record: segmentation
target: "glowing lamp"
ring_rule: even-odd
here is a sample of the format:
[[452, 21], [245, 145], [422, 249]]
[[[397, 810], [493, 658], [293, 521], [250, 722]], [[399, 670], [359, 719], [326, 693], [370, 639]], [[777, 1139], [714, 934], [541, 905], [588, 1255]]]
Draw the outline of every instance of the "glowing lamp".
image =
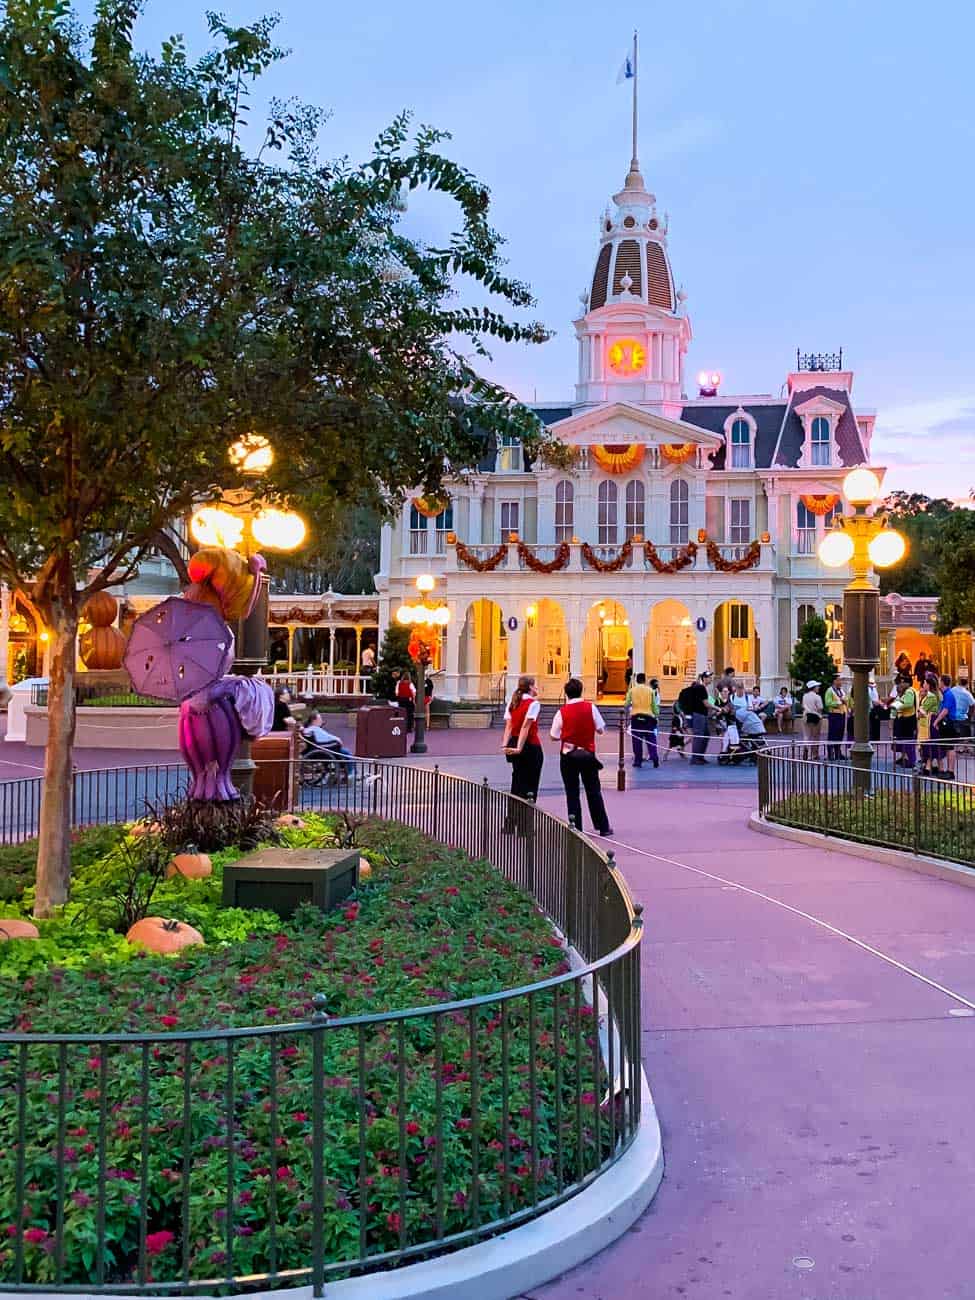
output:
[[537, 607], [535, 604], [531, 604], [526, 607], [526, 617], [530, 620], [534, 619], [537, 613]]
[[231, 462], [246, 474], [262, 474], [270, 468], [274, 459], [274, 452], [267, 439], [260, 435], [252, 434], [240, 439], [230, 447], [229, 454]]
[[405, 626], [411, 622], [412, 608], [405, 604], [399, 607], [396, 612], [396, 619], [399, 624]]
[[846, 498], [852, 505], [868, 505], [880, 495], [880, 481], [873, 471], [863, 466], [849, 471], [844, 480], [843, 491]]
[[876, 568], [885, 568], [894, 565], [904, 556], [906, 549], [905, 538], [897, 531], [885, 528], [874, 536], [869, 543], [869, 554], [871, 562]]
[[251, 526], [253, 534], [259, 544], [270, 549], [285, 551], [294, 550], [302, 544], [306, 535], [306, 525], [301, 516], [293, 512], [279, 510], [266, 506], [254, 516]]
[[436, 622], [441, 626], [446, 627], [450, 620], [450, 611], [448, 607], [444, 606], [435, 611], [437, 612]]
[[435, 578], [429, 574], [421, 574], [416, 579], [415, 584], [418, 591], [422, 593], [427, 593], [433, 590], [435, 586]]
[[637, 340], [630, 338], [615, 340], [610, 346], [608, 352], [608, 361], [610, 369], [615, 373], [622, 375], [636, 374], [644, 369], [647, 357], [646, 348]]
[[204, 507], [194, 514], [190, 523], [190, 532], [196, 542], [203, 546], [220, 546], [234, 549], [242, 543], [244, 531], [244, 520], [221, 507]]
[[697, 377], [701, 396], [712, 396], [716, 395], [720, 385], [722, 377], [720, 372], [714, 371], [710, 372], [706, 371], [700, 371]]
[[838, 568], [848, 564], [854, 553], [854, 542], [852, 536], [838, 528], [827, 533], [819, 544], [818, 553], [820, 561], [829, 568]]

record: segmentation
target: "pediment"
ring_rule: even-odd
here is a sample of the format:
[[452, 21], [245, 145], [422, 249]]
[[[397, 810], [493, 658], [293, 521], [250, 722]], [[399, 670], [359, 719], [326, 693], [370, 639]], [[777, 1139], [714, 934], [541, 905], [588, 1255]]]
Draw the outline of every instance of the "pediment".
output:
[[843, 404], [821, 394], [815, 394], [794, 406], [795, 413], [801, 418], [809, 416], [824, 415], [838, 417], [843, 414], [846, 408]]
[[565, 443], [577, 446], [631, 444], [655, 445], [689, 443], [706, 448], [710, 451], [722, 447], [724, 441], [721, 436], [679, 419], [672, 419], [623, 402], [611, 404], [583, 411], [550, 425], [548, 430]]

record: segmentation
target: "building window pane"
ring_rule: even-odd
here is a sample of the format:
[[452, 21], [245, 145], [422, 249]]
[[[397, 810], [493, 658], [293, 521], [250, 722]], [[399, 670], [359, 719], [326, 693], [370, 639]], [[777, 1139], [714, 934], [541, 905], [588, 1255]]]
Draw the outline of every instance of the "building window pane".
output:
[[807, 620], [815, 615], [815, 607], [810, 604], [799, 604], [797, 612], [797, 637], [801, 632]]
[[814, 555], [816, 550], [816, 534], [817, 520], [815, 514], [800, 500], [797, 504], [797, 518], [796, 551], [798, 555]]
[[501, 501], [500, 506], [500, 526], [501, 540], [504, 542], [508, 541], [509, 533], [519, 533], [519, 509], [520, 503], [516, 501]]
[[689, 522], [689, 492], [688, 483], [682, 479], [674, 479], [670, 487], [670, 543], [674, 545], [684, 545], [688, 542]]
[[730, 636], [732, 640], [747, 640], [749, 636], [749, 606], [732, 604], [730, 608]]
[[813, 465], [827, 465], [831, 463], [830, 456], [831, 452], [830, 445], [830, 421], [824, 417], [815, 417], [811, 424], [812, 461]]
[[574, 533], [574, 484], [568, 480], [562, 480], [556, 485], [555, 506], [555, 538], [556, 542], [570, 541]]
[[499, 441], [497, 455], [497, 466], [498, 472], [521, 472], [523, 468], [523, 456], [521, 440], [516, 435], [504, 434]]
[[435, 518], [435, 549], [437, 554], [446, 554], [446, 534], [453, 530], [453, 513], [451, 504]]
[[751, 429], [749, 423], [743, 419], [738, 419], [733, 422], [731, 430], [731, 468], [748, 468], [751, 464]]
[[638, 534], [643, 535], [645, 530], [645, 487], [643, 482], [639, 480], [632, 480], [626, 485], [625, 528], [625, 536], [628, 540]]
[[598, 495], [598, 540], [600, 544], [615, 544], [618, 540], [618, 489], [615, 482], [606, 480], [599, 484]]
[[750, 499], [730, 499], [730, 527], [729, 531], [730, 541], [737, 544], [746, 543], [750, 540], [751, 529], [750, 516]]
[[428, 547], [428, 519], [417, 510], [415, 506], [411, 506], [410, 513], [410, 554], [415, 555], [426, 554]]

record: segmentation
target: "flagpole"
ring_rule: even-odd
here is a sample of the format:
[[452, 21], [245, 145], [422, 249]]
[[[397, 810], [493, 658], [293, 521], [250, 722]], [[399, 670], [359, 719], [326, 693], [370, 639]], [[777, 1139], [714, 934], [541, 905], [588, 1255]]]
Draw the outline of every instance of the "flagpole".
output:
[[639, 165], [637, 153], [637, 135], [638, 113], [637, 88], [638, 81], [637, 46], [638, 42], [637, 31], [634, 29], [633, 40], [633, 79], [632, 114], [632, 148], [631, 171], [639, 171]]

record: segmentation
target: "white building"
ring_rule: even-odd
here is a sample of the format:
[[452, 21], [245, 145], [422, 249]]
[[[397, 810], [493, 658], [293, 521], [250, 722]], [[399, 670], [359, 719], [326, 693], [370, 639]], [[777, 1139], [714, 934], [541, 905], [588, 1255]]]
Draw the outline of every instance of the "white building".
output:
[[768, 692], [783, 681], [798, 628], [812, 610], [826, 616], [838, 658], [845, 571], [827, 570], [816, 559], [816, 545], [838, 505], [845, 471], [869, 461], [874, 415], [854, 413], [851, 374], [835, 356], [800, 355], [779, 396], [720, 394], [712, 376], [695, 397], [686, 396], [684, 365], [692, 327], [670, 265], [666, 227], [635, 163], [601, 219], [594, 273], [575, 324], [579, 369], [573, 401], [537, 409], [541, 420], [576, 453], [571, 470], [530, 463], [519, 445], [498, 445], [476, 470], [450, 483], [450, 508], [432, 516], [419, 496], [383, 534], [378, 590], [381, 629], [391, 622], [401, 601], [416, 601], [415, 577], [430, 572], [451, 615], [439, 654], [443, 696], [465, 699], [496, 697], [511, 689], [520, 672], [533, 673], [546, 697], [557, 698], [569, 672], [582, 676], [588, 691], [612, 696], [622, 690], [629, 651], [635, 668], [657, 676], [668, 699], [697, 671], [730, 665]]

